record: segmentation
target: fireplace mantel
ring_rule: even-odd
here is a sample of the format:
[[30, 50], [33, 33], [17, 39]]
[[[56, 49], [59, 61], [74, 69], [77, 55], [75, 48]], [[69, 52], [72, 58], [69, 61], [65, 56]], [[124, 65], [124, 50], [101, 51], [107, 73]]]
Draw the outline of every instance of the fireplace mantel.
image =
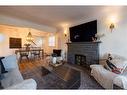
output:
[[67, 59], [69, 63], [75, 64], [75, 56], [76, 54], [80, 54], [86, 56], [86, 61], [87, 65], [96, 64], [99, 62], [99, 44], [102, 42], [100, 41], [96, 42], [77, 42], [67, 43], [68, 49]]
[[96, 41], [98, 42], [70, 42], [65, 44], [98, 44], [103, 42], [99, 41]]

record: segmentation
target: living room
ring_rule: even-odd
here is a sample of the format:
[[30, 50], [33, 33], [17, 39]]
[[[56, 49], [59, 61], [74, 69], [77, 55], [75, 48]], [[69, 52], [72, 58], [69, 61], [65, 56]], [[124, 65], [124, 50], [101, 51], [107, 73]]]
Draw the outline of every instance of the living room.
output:
[[[27, 87], [31, 87], [26, 89], [105, 89], [113, 89], [113, 83], [110, 83], [112, 80], [108, 81], [109, 83], [107, 83], [105, 78], [102, 80], [97, 79], [96, 73], [99, 74], [97, 70], [102, 70], [102, 67], [96, 66], [96, 63], [102, 63], [107, 58], [108, 54], [115, 55], [115, 58], [119, 59], [123, 59], [125, 64], [127, 58], [126, 53], [127, 49], [126, 44], [126, 17], [127, 13], [125, 12], [127, 8], [126, 6], [65, 6], [8, 6], [0, 6], [0, 56], [5, 58], [6, 60], [3, 61], [3, 63], [7, 61], [6, 57], [10, 55], [14, 55], [16, 53], [16, 59], [17, 58], [20, 71], [23, 76], [23, 78], [27, 79], [32, 78], [31, 80], [27, 80], [30, 85], [24, 86], [27, 82], [23, 84], [24, 88]], [[94, 34], [93, 38], [91, 37], [90, 41], [83, 42], [79, 41], [73, 42], [70, 36], [70, 27], [72, 27], [80, 25], [85, 24], [92, 21], [96, 21], [96, 30], [95, 28], [96, 33]], [[22, 47], [27, 47], [24, 45], [29, 43], [27, 39], [30, 32], [30, 37], [32, 37], [32, 41], [30, 43], [30, 48], [35, 47], [41, 49], [41, 57], [35, 56], [34, 58], [30, 53], [28, 60], [24, 58], [20, 60], [21, 55], [19, 53]], [[82, 61], [88, 64], [88, 68], [74, 64], [72, 56], [73, 53], [79, 54], [80, 50], [82, 55], [82, 50], [86, 47], [88, 53], [88, 48], [94, 47], [90, 50], [90, 54], [84, 53], [86, 56], [86, 58], [81, 60], [86, 60], [86, 62]], [[70, 70], [68, 67], [71, 68], [71, 74], [71, 78], [74, 83], [68, 82], [67, 78], [64, 77], [66, 72], [60, 72], [63, 71]], [[21, 39], [19, 48], [14, 48], [15, 44], [13, 39], [12, 43], [14, 46], [11, 47], [11, 43], [10, 38], [16, 39], [17, 38]], [[52, 54], [54, 49], [61, 51], [62, 60], [56, 61], [56, 55]], [[52, 68], [54, 69], [53, 73], [59, 72], [59, 76], [62, 80], [51, 75], [51, 74], [46, 77], [50, 72], [49, 72]], [[11, 89], [23, 89], [20, 83], [20, 87], [14, 86], [11, 84], [9, 85], [5, 85], [5, 89], [10, 89], [9, 86], [13, 86]], [[123, 86], [122, 81], [120, 85], [115, 82], [115, 86], [123, 89], [127, 89], [126, 82]], [[65, 65], [65, 68], [61, 67], [61, 65], [57, 67], [52, 66], [48, 67], [46, 66], [53, 63], [58, 63]], [[70, 52], [74, 42], [75, 49], [78, 48], [77, 53], [76, 50]], [[112, 73], [111, 76], [114, 75], [113, 78], [118, 76]], [[79, 49], [78, 45], [84, 48], [83, 49]], [[97, 45], [96, 49], [93, 45]], [[57, 81], [53, 81], [54, 77]], [[107, 72], [109, 76], [109, 71], [104, 71]], [[1, 80], [2, 81], [4, 80], [4, 76]], [[46, 84], [41, 84], [40, 82], [45, 83]], [[67, 64], [71, 62], [73, 64]], [[90, 65], [94, 65], [91, 68]], [[37, 69], [34, 67], [40, 67]], [[83, 72], [80, 75], [79, 72]], [[87, 71], [89, 73], [83, 73]], [[102, 78], [104, 76], [98, 76]], [[91, 75], [95, 78], [90, 77]], [[16, 52], [18, 49], [18, 54]], [[78, 56], [78, 61], [80, 58]], [[43, 66], [47, 69], [41, 67]], [[105, 58], [105, 54], [107, 54], [106, 56]], [[72, 73], [76, 73], [75, 75]], [[119, 76], [118, 78], [117, 80], [119, 80]], [[122, 83], [122, 87], [120, 86]], [[31, 88], [32, 84], [33, 88]], [[72, 78], [77, 77], [74, 79]], [[39, 74], [36, 73], [39, 72]], [[62, 84], [62, 86], [59, 85]], [[29, 51], [30, 52], [31, 48]], [[6, 64], [7, 65], [8, 61]], [[24, 80], [19, 80], [22, 81]], [[46, 82], [47, 79], [47, 84]], [[106, 85], [109, 84], [111, 85]]]

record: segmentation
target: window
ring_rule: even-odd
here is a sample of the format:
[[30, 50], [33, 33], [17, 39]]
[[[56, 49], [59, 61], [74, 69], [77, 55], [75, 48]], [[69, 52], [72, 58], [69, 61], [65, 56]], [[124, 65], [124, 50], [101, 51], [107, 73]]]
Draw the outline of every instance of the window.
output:
[[49, 39], [49, 46], [55, 46], [55, 36], [50, 36]]
[[[44, 43], [44, 38], [40, 36], [33, 36], [33, 42], [36, 43], [31, 45], [34, 47], [43, 47]], [[35, 44], [36, 44], [36, 45], [35, 46]]]

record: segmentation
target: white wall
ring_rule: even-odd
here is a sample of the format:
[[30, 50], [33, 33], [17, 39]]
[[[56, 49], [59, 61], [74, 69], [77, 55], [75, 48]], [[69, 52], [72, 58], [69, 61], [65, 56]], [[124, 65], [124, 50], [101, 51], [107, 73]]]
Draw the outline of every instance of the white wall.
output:
[[[97, 18], [98, 22], [98, 30], [99, 34], [101, 32], [105, 34], [105, 36], [101, 38], [102, 43], [100, 45], [100, 56], [106, 53], [110, 53], [117, 54], [123, 56], [127, 58], [127, 53], [126, 55], [127, 49], [127, 44], [126, 46], [127, 38], [127, 15], [126, 11], [121, 10], [123, 9], [117, 11], [112, 14], [110, 12], [114, 10], [111, 9], [109, 12], [109, 14], [108, 12], [101, 17], [99, 17]], [[110, 31], [109, 27], [110, 23], [110, 19], [115, 19], [116, 17], [116, 20], [114, 20], [115, 28], [112, 32]], [[113, 17], [115, 18], [112, 18]]]
[[[97, 27], [98, 33], [101, 33], [105, 35], [105, 36], [101, 38], [102, 43], [100, 43], [99, 52], [100, 50], [100, 56], [104, 55], [106, 53], [110, 53], [117, 54], [123, 56], [127, 58], [127, 13], [125, 9], [122, 8], [124, 7], [114, 7], [116, 8], [109, 7], [108, 9], [104, 9], [104, 12], [103, 9], [100, 13], [99, 10], [97, 13], [86, 18], [85, 16], [84, 19], [83, 19], [79, 21], [79, 20], [72, 23], [71, 26], [77, 25], [83, 23], [97, 19], [98, 23], [97, 25], [98, 25]], [[109, 25], [112, 23], [110, 22], [114, 22], [115, 26], [115, 28], [112, 33], [111, 30], [110, 32]], [[61, 47], [65, 46], [64, 45], [64, 42], [63, 45]], [[64, 31], [61, 32], [61, 33], [62, 34]], [[63, 39], [62, 41], [64, 41]]]
[[103, 54], [108, 52], [116, 54], [123, 56], [127, 58], [127, 53], [126, 55], [127, 49], [127, 44], [126, 46], [127, 38], [127, 26], [126, 28], [127, 23], [126, 21], [127, 19], [126, 18], [122, 18], [126, 20], [124, 22], [124, 20], [118, 23], [116, 27], [111, 34], [110, 30], [106, 29], [103, 29], [103, 27], [97, 27], [100, 29], [98, 29], [99, 31], [97, 32], [102, 32], [106, 35], [102, 38], [101, 39], [102, 43], [100, 45], [100, 55], [104, 55]]
[[69, 32], [67, 30], [67, 35], [66, 37], [64, 33], [66, 30], [67, 29], [63, 30], [65, 29], [61, 29], [61, 30], [58, 31], [60, 32], [57, 32], [58, 46], [57, 48], [62, 49], [62, 55], [65, 60], [67, 60], [67, 45], [69, 36]]

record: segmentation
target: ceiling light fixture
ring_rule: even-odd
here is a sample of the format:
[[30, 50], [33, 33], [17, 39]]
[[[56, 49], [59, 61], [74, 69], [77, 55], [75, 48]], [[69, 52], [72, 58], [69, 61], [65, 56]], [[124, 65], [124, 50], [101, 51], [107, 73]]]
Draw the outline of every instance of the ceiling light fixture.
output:
[[36, 45], [33, 40], [34, 39], [30, 31], [30, 30], [29, 28], [29, 32], [26, 39], [28, 42], [31, 42]]
[[28, 42], [31, 42], [33, 39], [31, 32], [29, 32], [26, 39]]

